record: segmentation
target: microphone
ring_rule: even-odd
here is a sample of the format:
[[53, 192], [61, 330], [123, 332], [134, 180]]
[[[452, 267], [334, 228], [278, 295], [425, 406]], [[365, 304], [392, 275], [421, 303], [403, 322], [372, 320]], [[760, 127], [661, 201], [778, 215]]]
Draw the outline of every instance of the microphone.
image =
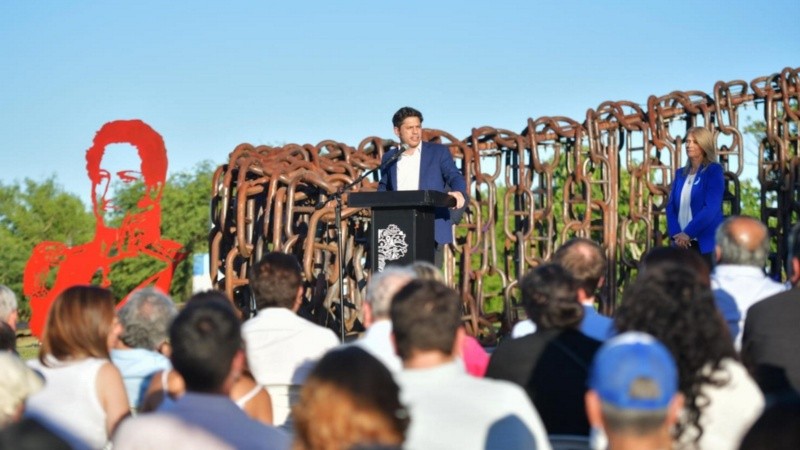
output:
[[385, 168], [389, 166], [393, 163], [400, 159], [402, 155], [409, 147], [409, 145], [404, 143], [399, 146], [394, 154], [383, 164], [382, 163], [382, 168]]

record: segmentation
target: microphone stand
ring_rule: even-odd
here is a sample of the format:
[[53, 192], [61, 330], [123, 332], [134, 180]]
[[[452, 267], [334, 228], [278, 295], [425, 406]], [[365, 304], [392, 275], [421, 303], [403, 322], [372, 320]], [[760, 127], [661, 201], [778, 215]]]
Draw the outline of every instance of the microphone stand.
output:
[[321, 209], [334, 198], [336, 200], [335, 211], [335, 228], [337, 236], [338, 257], [340, 309], [339, 313], [340, 327], [340, 339], [344, 344], [345, 336], [345, 321], [344, 317], [345, 299], [344, 285], [345, 279], [344, 256], [344, 244], [342, 240], [341, 220], [342, 202], [342, 196], [347, 193], [354, 187], [358, 185], [367, 177], [397, 161], [405, 151], [407, 147], [405, 144], [396, 148], [396, 153], [384, 163], [363, 173], [351, 182], [339, 189], [329, 197], [326, 201], [318, 203], [315, 208], [317, 210]]

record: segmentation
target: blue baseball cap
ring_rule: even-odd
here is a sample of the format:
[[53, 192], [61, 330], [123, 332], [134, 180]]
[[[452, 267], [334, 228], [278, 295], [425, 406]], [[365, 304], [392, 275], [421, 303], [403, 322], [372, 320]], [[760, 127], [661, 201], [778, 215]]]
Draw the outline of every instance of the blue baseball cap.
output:
[[[666, 408], [678, 390], [678, 375], [676, 365], [672, 356], [665, 346], [649, 334], [638, 332], [626, 332], [610, 339], [603, 344], [594, 357], [589, 376], [589, 388], [596, 391], [602, 401], [620, 409], [647, 410], [652, 411]], [[636, 379], [648, 380], [656, 387], [646, 395], [638, 395], [631, 390], [633, 384]]]

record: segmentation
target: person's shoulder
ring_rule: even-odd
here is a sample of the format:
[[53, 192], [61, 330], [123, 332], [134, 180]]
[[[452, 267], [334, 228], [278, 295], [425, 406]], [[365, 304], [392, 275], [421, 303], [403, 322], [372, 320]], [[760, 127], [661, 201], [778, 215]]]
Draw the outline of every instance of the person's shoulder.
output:
[[589, 349], [593, 349], [596, 351], [602, 344], [602, 342], [584, 333], [577, 329], [569, 329], [559, 335], [562, 339], [569, 342], [573, 342], [579, 345]]
[[151, 413], [140, 414], [134, 417], [129, 417], [121, 422], [112, 439], [115, 448], [125, 449], [130, 448], [150, 448], [178, 446], [202, 450], [207, 449], [231, 449], [235, 448], [201, 427], [188, 423], [169, 413], [155, 412]]
[[235, 436], [229, 435], [229, 442], [234, 443], [237, 448], [260, 448], [268, 450], [275, 449], [288, 449], [291, 445], [291, 438], [290, 434], [279, 427], [265, 424], [248, 416], [242, 411], [241, 417], [236, 417]]
[[321, 345], [331, 347], [339, 345], [340, 342], [336, 334], [332, 329], [313, 322], [302, 316], [295, 314], [296, 324], [297, 328], [301, 330], [307, 336], [313, 336], [317, 343]]
[[495, 356], [502, 357], [518, 355], [519, 352], [529, 349], [537, 342], [541, 339], [534, 333], [530, 333], [516, 338], [508, 337], [500, 342], [496, 348], [492, 352], [493, 359]]
[[511, 381], [503, 379], [470, 377], [475, 387], [485, 394], [489, 395], [499, 403], [504, 405], [515, 404], [526, 405], [529, 398], [523, 387]]
[[771, 312], [775, 312], [781, 314], [800, 314], [800, 289], [796, 288], [792, 288], [769, 296], [753, 304], [748, 311], [748, 319], [752, 313], [757, 314]]
[[440, 143], [430, 142], [422, 142], [422, 148], [423, 152], [426, 151], [432, 151], [450, 154], [449, 147], [445, 145]]
[[120, 369], [110, 360], [98, 359], [86, 365], [92, 368], [96, 367], [98, 372], [98, 382], [105, 382], [117, 378], [121, 379], [122, 377]]
[[705, 171], [710, 174], [722, 174], [724, 173], [724, 169], [722, 165], [720, 163], [716, 162], [711, 162], [706, 166]]

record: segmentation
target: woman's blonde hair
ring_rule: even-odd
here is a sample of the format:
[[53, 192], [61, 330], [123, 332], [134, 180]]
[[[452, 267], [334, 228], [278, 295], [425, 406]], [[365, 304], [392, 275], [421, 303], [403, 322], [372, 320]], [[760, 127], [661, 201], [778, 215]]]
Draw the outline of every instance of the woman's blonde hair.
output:
[[[686, 134], [687, 138], [691, 136], [695, 139], [698, 145], [703, 151], [703, 161], [700, 166], [706, 166], [709, 164], [717, 161], [717, 152], [713, 134], [707, 129], [703, 127], [693, 127], [688, 129]], [[692, 161], [687, 160], [684, 170], [688, 171]]]
[[115, 315], [115, 303], [113, 295], [108, 289], [96, 286], [74, 286], [67, 289], [57, 297], [50, 308], [45, 326], [39, 358], [42, 363], [47, 365], [45, 356], [50, 355], [59, 360], [87, 358], [85, 357], [109, 358], [108, 337], [112, 328]]

